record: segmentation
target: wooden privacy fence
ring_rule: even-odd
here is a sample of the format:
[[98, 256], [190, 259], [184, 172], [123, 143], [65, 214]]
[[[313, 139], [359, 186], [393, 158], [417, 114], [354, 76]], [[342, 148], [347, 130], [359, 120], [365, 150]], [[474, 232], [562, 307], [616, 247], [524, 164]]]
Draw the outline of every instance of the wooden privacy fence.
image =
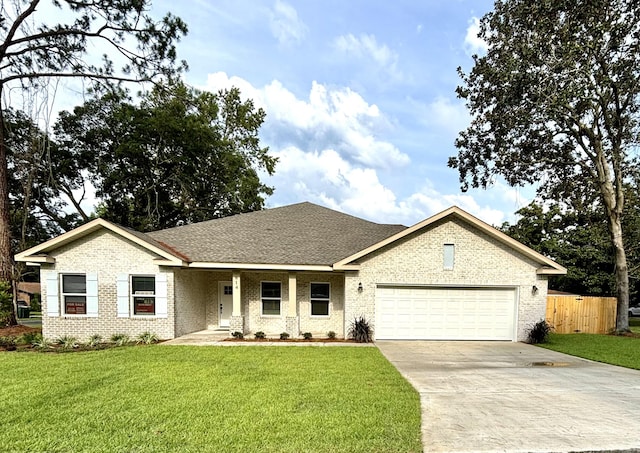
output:
[[614, 330], [616, 325], [617, 298], [613, 297], [598, 297], [567, 295], [548, 295], [547, 299], [546, 320], [553, 328], [556, 333], [590, 333], [605, 334]]

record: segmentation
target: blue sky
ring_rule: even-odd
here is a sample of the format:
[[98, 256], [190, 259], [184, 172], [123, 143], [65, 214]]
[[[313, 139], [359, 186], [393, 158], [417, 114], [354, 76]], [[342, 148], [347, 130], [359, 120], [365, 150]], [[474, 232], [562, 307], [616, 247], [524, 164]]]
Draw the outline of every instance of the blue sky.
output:
[[268, 113], [261, 131], [261, 140], [279, 160], [274, 177], [262, 177], [276, 192], [265, 202], [268, 208], [307, 200], [374, 221], [410, 225], [455, 204], [495, 226], [514, 219], [514, 212], [531, 201], [531, 189], [513, 189], [498, 180], [491, 189], [460, 192], [457, 170], [446, 167], [447, 159], [457, 153], [453, 143], [459, 131], [465, 128], [470, 118], [463, 103], [455, 97], [455, 88], [460, 82], [456, 68], [471, 69], [471, 54], [484, 52], [483, 43], [477, 39], [477, 20], [494, 6], [490, 0], [363, 1], [308, 0], [304, 1], [195, 0], [187, 1], [153, 0], [152, 15], [159, 17], [168, 11], [186, 20], [190, 33], [178, 45], [179, 58], [187, 61], [191, 69], [185, 74], [186, 83], [211, 91], [234, 86]]

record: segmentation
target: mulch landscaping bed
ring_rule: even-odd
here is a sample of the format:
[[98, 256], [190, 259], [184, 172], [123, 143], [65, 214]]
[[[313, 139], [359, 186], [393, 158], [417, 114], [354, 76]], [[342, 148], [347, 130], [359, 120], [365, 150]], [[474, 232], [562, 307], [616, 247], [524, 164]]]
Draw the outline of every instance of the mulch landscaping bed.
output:
[[21, 325], [5, 327], [0, 328], [0, 337], [18, 337], [26, 333], [36, 332], [39, 333], [41, 332], [41, 328], [37, 328]]

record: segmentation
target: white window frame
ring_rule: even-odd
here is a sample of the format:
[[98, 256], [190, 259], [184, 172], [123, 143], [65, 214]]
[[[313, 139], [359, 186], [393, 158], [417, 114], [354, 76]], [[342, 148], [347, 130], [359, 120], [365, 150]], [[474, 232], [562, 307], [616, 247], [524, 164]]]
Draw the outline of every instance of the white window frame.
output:
[[[311, 282], [309, 286], [309, 310], [310, 317], [315, 318], [329, 318], [331, 314], [331, 284], [328, 282]], [[312, 297], [312, 292], [311, 287], [316, 284], [323, 285], [327, 285], [329, 288], [329, 298], [322, 298]], [[313, 301], [325, 302], [326, 300], [327, 306], [327, 315], [313, 315]]]
[[[63, 316], [76, 317], [88, 317], [88, 302], [87, 279], [87, 273], [67, 272], [65, 273], [60, 273], [59, 277], [60, 291], [60, 296], [62, 308], [61, 313], [62, 311]], [[68, 293], [64, 292], [64, 276], [83, 276], [85, 280], [85, 293]], [[67, 296], [76, 297], [84, 297], [85, 310], [84, 314], [71, 313], [67, 313], [67, 307], [66, 298]]]
[[[262, 317], [276, 318], [280, 318], [282, 315], [282, 291], [283, 285], [281, 281], [260, 281], [260, 312]], [[276, 283], [280, 285], [280, 298], [270, 297], [263, 297], [263, 283]], [[264, 314], [263, 310], [264, 306], [264, 300], [271, 301], [278, 301], [279, 305], [279, 314], [275, 315], [276, 314]]]
[[[142, 318], [157, 317], [157, 305], [156, 301], [157, 293], [157, 280], [156, 275], [152, 274], [131, 274], [129, 277], [129, 284], [130, 310], [131, 316], [136, 317], [144, 317]], [[153, 294], [142, 293], [138, 294], [133, 292], [133, 280], [137, 277], [143, 277], [148, 278], [150, 277], [154, 279], [154, 290]], [[146, 314], [144, 313], [135, 313], [135, 297], [153, 298], [154, 304], [154, 312]]]
[[[455, 263], [455, 244], [451, 243], [445, 243], [443, 246], [443, 270], [453, 270]], [[450, 253], [447, 253], [449, 249]], [[448, 260], [450, 256], [450, 261]]]

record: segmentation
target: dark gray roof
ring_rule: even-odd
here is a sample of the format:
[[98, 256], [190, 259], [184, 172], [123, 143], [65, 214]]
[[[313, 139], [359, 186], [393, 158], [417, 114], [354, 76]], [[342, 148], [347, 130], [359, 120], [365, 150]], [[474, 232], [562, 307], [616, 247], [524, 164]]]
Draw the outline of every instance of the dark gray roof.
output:
[[227, 217], [148, 233], [145, 235], [188, 257], [188, 261], [231, 263], [310, 265], [330, 265], [406, 229], [403, 225], [378, 224], [310, 203], [305, 202], [297, 204]]

